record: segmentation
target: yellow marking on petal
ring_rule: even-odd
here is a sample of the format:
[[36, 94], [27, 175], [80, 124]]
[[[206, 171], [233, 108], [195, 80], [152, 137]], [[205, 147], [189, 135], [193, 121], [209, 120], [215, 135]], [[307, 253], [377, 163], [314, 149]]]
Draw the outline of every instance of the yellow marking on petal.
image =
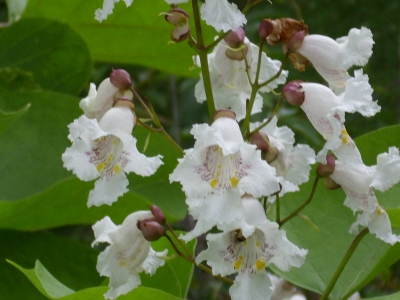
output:
[[217, 167], [219, 169], [221, 169], [221, 164], [218, 164]]
[[119, 264], [119, 266], [123, 267], [127, 265], [125, 261], [120, 261]]
[[113, 158], [113, 153], [110, 153], [107, 159], [109, 161], [111, 161]]
[[243, 255], [242, 257], [241, 255], [237, 261], [235, 261], [234, 266], [235, 269], [238, 270], [239, 270], [242, 264], [243, 259]]
[[256, 248], [257, 246], [259, 249], [260, 245], [260, 244], [257, 240], [256, 244]]
[[255, 265], [258, 271], [263, 270], [265, 267], [265, 262], [261, 261], [262, 260], [257, 260]]
[[117, 164], [113, 169], [114, 172], [116, 173], [120, 172], [120, 168]]
[[233, 187], [236, 187], [239, 181], [240, 180], [236, 177], [232, 177], [230, 181], [231, 182], [231, 186]]
[[113, 141], [113, 145], [116, 145], [117, 144], [117, 140], [115, 138]]
[[105, 164], [103, 163], [99, 163], [101, 164], [96, 165], [96, 168], [98, 172], [102, 172], [101, 171], [105, 166]]
[[247, 240], [246, 239], [243, 243], [246, 247], [248, 243], [247, 244]]
[[218, 182], [217, 179], [212, 179], [210, 183], [211, 187], [214, 189]]
[[346, 129], [342, 129], [341, 133], [342, 135], [342, 139], [341, 137], [342, 141], [342, 144], [347, 144], [349, 140], [348, 139], [349, 136]]
[[380, 215], [384, 212], [382, 208], [378, 208], [377, 210], [377, 214]]

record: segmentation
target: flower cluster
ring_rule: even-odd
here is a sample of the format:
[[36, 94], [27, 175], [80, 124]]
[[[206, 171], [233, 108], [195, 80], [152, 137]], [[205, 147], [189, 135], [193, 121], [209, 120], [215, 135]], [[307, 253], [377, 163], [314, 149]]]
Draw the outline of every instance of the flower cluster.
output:
[[[388, 216], [377, 200], [373, 188], [383, 191], [400, 181], [400, 157], [398, 148], [390, 147], [388, 153], [378, 154], [376, 166], [366, 166], [356, 145], [347, 132], [345, 125], [345, 113], [358, 112], [364, 116], [373, 116], [381, 109], [373, 98], [368, 76], [360, 68], [351, 77], [346, 70], [353, 66], [364, 66], [372, 54], [372, 33], [368, 28], [351, 29], [348, 36], [334, 40], [328, 37], [308, 34], [308, 27], [304, 22], [285, 18], [263, 20], [259, 26], [260, 47], [250, 42], [243, 29], [246, 19], [236, 5], [224, 0], [205, 0], [200, 9], [202, 19], [220, 33], [212, 45], [213, 49], [194, 59], [196, 65], [205, 70], [195, 88], [195, 96], [198, 102], [208, 101], [216, 111], [212, 124], [194, 124], [190, 132], [196, 140], [193, 148], [187, 149], [168, 179], [172, 182], [179, 182], [186, 197], [189, 212], [197, 222], [193, 229], [178, 238], [187, 242], [207, 233], [208, 248], [194, 257], [184, 256], [175, 246], [165, 231], [165, 216], [154, 206], [148, 211], [137, 211], [128, 215], [119, 227], [107, 216], [93, 226], [95, 237], [93, 247], [102, 241], [109, 244], [98, 258], [97, 269], [101, 275], [109, 277], [109, 290], [104, 296], [108, 299], [114, 299], [140, 285], [139, 272], [153, 274], [158, 267], [163, 265], [167, 250], [156, 254], [149, 243], [165, 235], [178, 254], [199, 265], [206, 261], [214, 275], [236, 275], [229, 292], [232, 299], [305, 299], [293, 289], [285, 290], [282, 282], [267, 273], [266, 268], [272, 264], [283, 271], [289, 271], [291, 267], [301, 267], [308, 252], [289, 241], [278, 217], [275, 222], [267, 218], [266, 206], [288, 193], [299, 191], [299, 185], [308, 181], [312, 163], [318, 162], [317, 175], [342, 188], [347, 196], [344, 204], [359, 214], [349, 232], [356, 234], [360, 226], [365, 226], [380, 239], [391, 244], [400, 241], [400, 237], [393, 234]], [[149, 158], [138, 152], [132, 132], [138, 120], [134, 112], [132, 83], [129, 74], [122, 70], [116, 70], [97, 87], [91, 83], [89, 95], [78, 104], [85, 113], [69, 125], [71, 145], [62, 156], [64, 166], [83, 181], [96, 180], [94, 189], [89, 192], [88, 206], [110, 205], [127, 192], [128, 180], [125, 173], [133, 172], [142, 176], [151, 176], [162, 164], [161, 155]], [[311, 63], [329, 86], [310, 82], [292, 81], [283, 86], [281, 94], [289, 103], [300, 107], [316, 130], [327, 141], [317, 155], [308, 145], [295, 144], [294, 133], [286, 126], [279, 127], [275, 112], [262, 122], [250, 122], [251, 116], [262, 111], [263, 95], [285, 84], [288, 75], [281, 62], [268, 57], [262, 49], [265, 44], [276, 45], [280, 43], [296, 69], [302, 70]], [[164, 14], [165, 20], [174, 26], [170, 37], [175, 43], [188, 39], [192, 47], [197, 46], [189, 25], [189, 14], [176, 6], [189, 0], [165, 0], [173, 8]], [[94, 13], [100, 23], [111, 13], [117, 0], [104, 0], [103, 7]], [[147, 109], [155, 124], [154, 111]], [[133, 0], [123, 0], [129, 7]], [[214, 98], [210, 102], [210, 89]]]

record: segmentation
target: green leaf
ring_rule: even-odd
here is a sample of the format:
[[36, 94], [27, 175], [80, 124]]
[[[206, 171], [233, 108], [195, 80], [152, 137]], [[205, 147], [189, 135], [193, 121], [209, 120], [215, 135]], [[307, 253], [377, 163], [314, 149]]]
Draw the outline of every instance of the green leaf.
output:
[[9, 126], [16, 120], [20, 117], [27, 112], [31, 105], [30, 103], [29, 103], [19, 110], [11, 112], [6, 112], [0, 109], [0, 134]]
[[90, 77], [92, 65], [89, 49], [79, 34], [69, 27], [69, 25], [54, 21], [43, 19], [23, 19], [13, 24], [2, 32], [0, 36], [0, 68], [7, 67], [17, 68], [31, 72], [34, 76], [35, 82], [45, 89], [74, 94], [78, 93], [87, 83]]
[[[162, 12], [167, 12], [172, 8], [163, 1], [152, 1], [150, 6], [147, 1], [136, 1], [128, 8], [121, 2], [116, 4], [112, 14], [101, 24], [94, 19], [94, 11], [102, 5], [102, 1], [60, 0], [56, 1], [48, 0], [30, 0], [23, 15], [24, 18], [33, 17], [42, 17], [54, 19], [68, 24], [81, 34], [87, 43], [95, 60], [111, 63], [137, 64], [147, 66], [173, 74], [193, 77], [197, 77], [200, 73], [199, 69], [195, 70], [190, 69], [193, 65], [192, 57], [195, 53], [185, 42], [170, 44], [170, 34], [175, 27], [165, 21], [164, 16], [157, 16]], [[203, 34], [207, 37], [206, 42], [211, 43], [215, 34], [214, 29], [208, 26], [203, 26]], [[183, 2], [179, 7], [191, 13], [191, 5]], [[191, 29], [195, 28], [191, 19]]]
[[366, 298], [363, 300], [396, 300], [400, 299], [400, 292], [396, 292], [398, 293], [395, 293], [391, 295], [379, 297], [370, 298]]
[[25, 71], [15, 68], [6, 67], [0, 69], [0, 87], [12, 91], [14, 91], [26, 89], [31, 90], [40, 88], [35, 84], [33, 75], [31, 72]]
[[11, 261], [7, 259], [7, 261], [22, 272], [35, 286], [42, 294], [51, 299], [58, 298], [72, 294], [74, 291], [69, 288], [65, 286], [49, 273], [47, 269], [41, 264], [39, 260], [36, 260], [35, 267], [34, 269], [26, 269]]
[[399, 228], [400, 228], [400, 208], [396, 208], [398, 209], [387, 209], [386, 212], [387, 212], [389, 217], [391, 221], [392, 227]]
[[[139, 287], [125, 295], [118, 297], [118, 300], [155, 300], [153, 299], [162, 300], [179, 300], [179, 298], [173, 296], [162, 291], [154, 289], [142, 287]], [[65, 297], [58, 299], [61, 300], [85, 300], [89, 299], [98, 300], [103, 300], [104, 296], [103, 295], [107, 292], [108, 288], [106, 287], [94, 287], [96, 288], [91, 288], [79, 291], [75, 293]]]
[[[342, 190], [329, 191], [324, 188], [322, 182], [319, 182], [315, 195], [310, 205], [305, 208], [301, 213], [309, 218], [319, 230], [315, 230], [308, 222], [301, 218], [294, 218], [282, 227], [287, 231], [288, 239], [296, 245], [309, 251], [304, 264], [301, 268], [293, 268], [290, 272], [284, 273], [272, 265], [273, 271], [295, 284], [321, 294], [325, 289], [345, 253], [349, 247], [355, 236], [348, 233], [351, 224], [355, 222], [356, 217], [352, 214], [351, 210], [343, 205], [346, 196]], [[365, 285], [385, 269], [395, 262], [400, 259], [400, 243], [392, 246], [383, 242], [372, 235], [367, 235], [361, 242], [342, 273], [331, 294], [331, 299], [346, 299]], [[376, 164], [376, 156], [382, 152], [387, 152], [389, 146], [400, 147], [400, 126], [393, 126], [372, 132], [356, 140], [357, 145], [360, 150], [367, 165]], [[304, 202], [310, 194], [313, 178], [308, 183], [304, 185], [299, 193], [289, 194], [282, 199], [282, 219]], [[385, 193], [376, 193], [380, 204], [385, 208], [400, 208], [398, 197], [400, 184], [397, 185]], [[396, 221], [394, 213], [398, 210], [389, 210], [392, 218]]]
[[[65, 285], [74, 290], [79, 290], [88, 288], [94, 286], [100, 285], [103, 279], [99, 275], [96, 270], [97, 252], [89, 247], [75, 241], [60, 237], [47, 232], [21, 232], [10, 230], [0, 230], [0, 238], [2, 242], [0, 249], [0, 294], [2, 300], [28, 299], [31, 300], [42, 300], [47, 298], [40, 293], [22, 273], [6, 262], [6, 259], [10, 260], [22, 267], [29, 269], [33, 268], [36, 260], [40, 260], [50, 273], [61, 282]], [[58, 230], [59, 234], [69, 229]]]
[[[144, 286], [160, 289], [180, 298], [186, 299], [188, 291], [191, 281], [194, 267], [194, 263], [189, 262], [180, 257], [176, 257], [165, 261], [167, 263], [162, 267], [158, 268], [157, 271], [152, 277], [145, 274], [141, 274], [142, 284]], [[156, 242], [152, 242], [152, 248], [158, 251], [163, 251], [164, 249], [168, 249], [168, 256], [170, 256], [174, 253], [176, 253], [166, 238], [162, 238]], [[186, 244], [186, 246], [193, 257], [196, 245], [196, 240], [193, 240]], [[173, 239], [181, 253], [185, 253], [182, 247]], [[178, 235], [185, 232], [176, 232]], [[168, 235], [172, 236], [168, 231]]]
[[25, 8], [28, 1], [29, 0], [6, 0], [7, 5], [8, 9], [9, 22], [11, 23], [17, 21], [21, 16]]
[[[104, 216], [108, 210], [103, 208], [100, 214], [95, 208], [93, 214], [89, 213], [85, 215], [88, 208], [84, 208], [89, 190], [93, 188], [93, 182], [81, 184], [77, 181], [64, 183], [60, 182], [72, 176], [63, 166], [61, 155], [71, 144], [67, 137], [68, 133], [67, 125], [82, 114], [78, 106], [79, 99], [62, 94], [38, 90], [13, 92], [6, 91], [0, 92], [0, 106], [12, 111], [18, 109], [30, 101], [32, 105], [28, 112], [0, 136], [0, 158], [3, 162], [0, 166], [0, 172], [7, 174], [0, 182], [0, 200], [10, 200], [25, 199], [15, 204], [11, 204], [5, 209], [2, 224], [8, 224], [3, 220], [12, 219], [7, 228], [15, 228], [28, 230], [58, 226], [80, 222], [84, 224], [93, 223], [94, 219]], [[171, 217], [170, 221], [183, 218], [186, 214], [186, 207], [180, 185], [176, 183], [170, 185], [168, 177], [177, 164], [177, 159], [182, 154], [170, 144], [165, 137], [158, 133], [151, 136], [145, 155], [152, 156], [162, 153], [164, 163], [154, 175], [146, 178], [133, 174], [129, 175], [131, 195], [126, 198], [132, 200], [132, 204], [126, 207], [134, 209], [136, 204], [156, 204]], [[142, 149], [149, 132], [139, 126], [133, 133], [138, 141], [138, 149]], [[114, 209], [109, 210], [111, 215], [116, 212], [120, 220], [131, 212], [118, 206]], [[56, 218], [61, 204], [65, 205], [62, 213], [65, 217]], [[82, 206], [82, 211], [75, 216], [75, 208], [72, 204]], [[20, 214], [18, 218], [14, 218], [12, 214], [13, 209], [27, 214]], [[36, 217], [38, 221], [34, 219], [32, 211], [39, 213]], [[59, 183], [52, 192], [50, 187]], [[25, 223], [25, 217], [32, 221]], [[8, 206], [0, 201], [0, 205]], [[20, 178], [24, 178], [23, 185]]]

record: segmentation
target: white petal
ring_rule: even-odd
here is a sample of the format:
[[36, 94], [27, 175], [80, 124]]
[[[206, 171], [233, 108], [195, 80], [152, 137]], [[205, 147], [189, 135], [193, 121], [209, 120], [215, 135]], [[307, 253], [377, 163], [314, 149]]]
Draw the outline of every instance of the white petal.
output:
[[341, 42], [345, 47], [346, 51], [346, 55], [343, 62], [343, 68], [347, 69], [354, 65], [359, 66], [364, 66], [372, 54], [372, 49], [374, 42], [372, 38], [372, 32], [367, 28], [363, 27], [359, 29], [354, 28], [350, 30], [348, 36], [341, 40]]
[[108, 109], [103, 116], [99, 122], [99, 125], [101, 129], [107, 132], [111, 132], [118, 129], [127, 134], [131, 135], [135, 122], [136, 122], [134, 113], [127, 107], [113, 107]]
[[230, 3], [226, 0], [206, 0], [200, 9], [201, 17], [207, 24], [214, 27], [218, 32], [222, 31], [226, 32], [230, 30], [235, 30], [240, 27], [247, 23], [245, 16], [241, 13], [236, 4]]
[[230, 287], [229, 292], [232, 300], [241, 300], [246, 299], [257, 300], [261, 300], [270, 299], [272, 292], [272, 283], [266, 271], [254, 274], [243, 274], [239, 273], [234, 280], [234, 284]]
[[151, 247], [149, 253], [149, 254], [145, 260], [142, 265], [142, 267], [146, 274], [154, 275], [156, 271], [157, 268], [162, 266], [165, 264], [165, 260], [163, 259], [158, 258], [160, 257], [164, 257], [167, 255], [168, 251], [167, 249], [161, 252], [155, 252]]
[[378, 155], [377, 160], [377, 173], [371, 185], [380, 191], [384, 191], [388, 189], [392, 186], [400, 181], [400, 162], [399, 149], [395, 147], [390, 147], [388, 153], [383, 153]]
[[106, 242], [110, 244], [112, 243], [112, 242], [109, 236], [109, 233], [113, 232], [119, 228], [119, 226], [115, 225], [107, 215], [106, 217], [105, 217], [101, 220], [97, 221], [92, 227], [92, 228], [94, 232], [95, 239], [92, 243], [91, 245], [92, 247], [98, 243], [101, 242]]
[[400, 242], [400, 236], [394, 235], [392, 232], [391, 223], [389, 219], [388, 215], [385, 210], [384, 210], [379, 206], [370, 216], [371, 220], [368, 225], [368, 228], [371, 234], [375, 234], [377, 238], [378, 238], [389, 244], [393, 245], [398, 242]]
[[90, 191], [87, 205], [90, 207], [93, 205], [96, 206], [100, 206], [104, 204], [110, 205], [114, 202], [121, 196], [128, 191], [127, 187], [129, 183], [124, 173], [121, 172], [109, 178], [104, 177], [99, 179], [95, 182], [95, 186], [93, 190]]
[[[112, 14], [113, 12], [114, 4], [120, 1], [118, 0], [104, 0], [102, 9], [97, 9], [95, 12], [95, 19], [99, 21], [101, 23], [102, 21], [107, 19], [108, 15]], [[125, 3], [127, 7], [131, 5], [133, 1], [134, 0], [124, 0]]]
[[167, 4], [174, 4], [185, 3], [189, 1], [187, 0], [165, 0]]

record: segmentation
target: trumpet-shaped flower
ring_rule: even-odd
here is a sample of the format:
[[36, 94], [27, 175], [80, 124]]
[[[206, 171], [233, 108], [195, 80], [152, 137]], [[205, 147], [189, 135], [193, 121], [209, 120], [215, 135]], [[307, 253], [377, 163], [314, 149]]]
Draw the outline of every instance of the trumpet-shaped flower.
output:
[[346, 82], [345, 91], [339, 95], [335, 95], [328, 87], [317, 83], [291, 82], [284, 86], [282, 93], [289, 102], [294, 105], [299, 105], [306, 114], [309, 120], [317, 131], [327, 140], [323, 150], [317, 155], [317, 160], [325, 162], [325, 157], [328, 150], [333, 151], [341, 146], [345, 139], [350, 139], [344, 126], [345, 119], [344, 112], [358, 112], [365, 116], [372, 116], [381, 110], [376, 101], [372, 101], [372, 89], [368, 82], [368, 76], [363, 74], [361, 70], [355, 70], [355, 78], [351, 78]]
[[[102, 21], [107, 19], [108, 15], [112, 14], [113, 12], [114, 7], [115, 3], [119, 2], [121, 0], [104, 0], [102, 9], [97, 9], [95, 12], [95, 19], [101, 23]], [[133, 2], [133, 0], [124, 0], [125, 3], [128, 8]]]
[[204, 233], [215, 226], [223, 230], [234, 224], [242, 223], [245, 236], [247, 231], [244, 221], [241, 196], [246, 193], [258, 197], [271, 195], [279, 190], [279, 185], [275, 177], [275, 169], [262, 160], [260, 151], [254, 146], [244, 142], [237, 122], [230, 117], [221, 116], [216, 119], [211, 126], [207, 124], [195, 124], [191, 132], [197, 140], [193, 148], [185, 151], [185, 157], [179, 160], [179, 164], [170, 176], [170, 181], [179, 181], [187, 197], [186, 201], [189, 207], [189, 211], [197, 221], [195, 228], [182, 238], [189, 240]]
[[200, 9], [201, 17], [207, 24], [215, 28], [217, 32], [222, 31], [227, 32], [230, 30], [235, 30], [239, 27], [241, 27], [248, 22], [235, 3], [230, 3], [226, 0], [206, 0]]
[[[315, 152], [307, 145], [300, 144], [293, 147], [295, 141], [293, 131], [286, 126], [278, 127], [277, 122], [278, 120], [276, 116], [258, 132], [264, 133], [268, 138], [269, 147], [274, 147], [278, 152], [276, 159], [268, 163], [275, 168], [278, 179], [282, 187], [279, 195], [282, 196], [288, 192], [293, 192], [299, 190], [298, 186], [303, 183], [309, 181], [309, 173], [311, 169], [310, 164], [315, 163]], [[250, 129], [253, 130], [259, 127], [265, 120], [262, 122], [258, 122], [250, 124]], [[274, 201], [276, 197], [269, 197], [268, 201]]]
[[127, 293], [141, 284], [139, 273], [143, 271], [148, 274], [153, 275], [158, 267], [163, 266], [165, 261], [159, 258], [165, 256], [168, 250], [157, 253], [151, 247], [150, 243], [144, 237], [142, 233], [137, 226], [137, 222], [154, 218], [150, 211], [138, 211], [127, 216], [123, 223], [119, 226], [114, 224], [108, 216], [92, 225], [95, 237], [92, 247], [101, 242], [110, 244], [104, 251], [100, 253], [97, 263], [97, 270], [101, 276], [105, 276], [110, 278], [109, 289], [104, 296], [107, 299], [115, 299], [119, 296]]
[[73, 143], [71, 147], [66, 149], [62, 157], [65, 166], [68, 170], [72, 170], [77, 177], [84, 181], [88, 181], [99, 178], [95, 183], [95, 188], [89, 192], [88, 206], [106, 204], [110, 205], [117, 200], [118, 197], [128, 191], [127, 187], [128, 183], [125, 173], [134, 172], [139, 175], [144, 176], [149, 176], [153, 174], [162, 163], [161, 156], [148, 158], [139, 152], [136, 147], [136, 140], [131, 134], [134, 125], [136, 121], [135, 116], [131, 110], [132, 103], [129, 101], [119, 100], [115, 106], [107, 111], [98, 123], [96, 119], [89, 119], [84, 115], [77, 119], [69, 125], [70, 133], [69, 138]]
[[196, 258], [196, 264], [206, 260], [211, 267], [214, 275], [219, 274], [223, 276], [238, 273], [232, 286], [229, 291], [230, 295], [233, 300], [240, 300], [244, 299], [261, 300], [270, 299], [272, 292], [272, 283], [265, 269], [270, 263], [274, 264], [283, 271], [287, 271], [292, 267], [299, 267], [303, 264], [307, 251], [299, 248], [287, 240], [285, 231], [279, 229], [278, 223], [270, 222], [266, 217], [262, 205], [255, 199], [251, 197], [246, 197], [242, 200], [244, 209], [246, 222], [255, 229], [251, 235], [244, 237], [239, 229], [223, 233], [207, 235], [208, 244], [208, 248], [200, 253]]
[[[246, 54], [246, 59], [231, 59], [226, 52], [230, 48], [227, 42], [221, 41], [215, 48], [213, 52], [208, 55], [208, 61], [210, 68], [211, 81], [216, 109], [231, 109], [236, 113], [236, 117], [238, 121], [245, 117], [246, 109], [246, 101], [250, 98], [252, 89], [249, 80], [249, 76], [252, 81], [255, 81], [258, 59], [259, 47], [249, 42], [248, 38], [244, 38], [243, 46]], [[260, 84], [270, 79], [277, 74], [281, 66], [281, 62], [276, 60], [269, 59], [263, 51], [261, 58], [261, 63], [259, 81]], [[288, 72], [283, 70], [280, 76], [261, 88], [260, 92], [269, 92], [280, 84], [285, 83]], [[195, 86], [195, 97], [200, 104], [206, 100], [206, 96], [204, 88], [203, 77]], [[251, 114], [260, 113], [262, 106], [262, 96], [257, 92]], [[246, 72], [246, 60], [248, 61], [249, 73]], [[200, 61], [196, 62], [200, 67]], [[236, 49], [235, 51], [241, 51]]]
[[340, 185], [343, 189], [347, 196], [344, 204], [353, 210], [355, 213], [361, 211], [362, 213], [357, 216], [357, 220], [352, 226], [350, 232], [357, 233], [359, 225], [368, 227], [370, 232], [374, 234], [380, 239], [388, 243], [393, 244], [400, 241], [400, 237], [393, 234], [391, 228], [390, 221], [387, 214], [379, 204], [373, 191], [373, 187], [381, 191], [385, 191], [393, 185], [400, 181], [400, 161], [399, 150], [394, 147], [390, 147], [388, 153], [379, 154], [377, 158], [377, 166], [365, 166], [362, 162], [349, 160], [344, 162], [339, 160], [335, 161], [335, 166], [330, 178]]
[[336, 41], [326, 36], [320, 35], [306, 35], [300, 47], [297, 51], [311, 62], [320, 75], [335, 89], [342, 89], [347, 81], [350, 77], [346, 71], [353, 65], [359, 66], [363, 66], [367, 63], [369, 58], [372, 54], [372, 47], [374, 43], [371, 31], [363, 26], [361, 29], [352, 28], [347, 36], [339, 38]]

